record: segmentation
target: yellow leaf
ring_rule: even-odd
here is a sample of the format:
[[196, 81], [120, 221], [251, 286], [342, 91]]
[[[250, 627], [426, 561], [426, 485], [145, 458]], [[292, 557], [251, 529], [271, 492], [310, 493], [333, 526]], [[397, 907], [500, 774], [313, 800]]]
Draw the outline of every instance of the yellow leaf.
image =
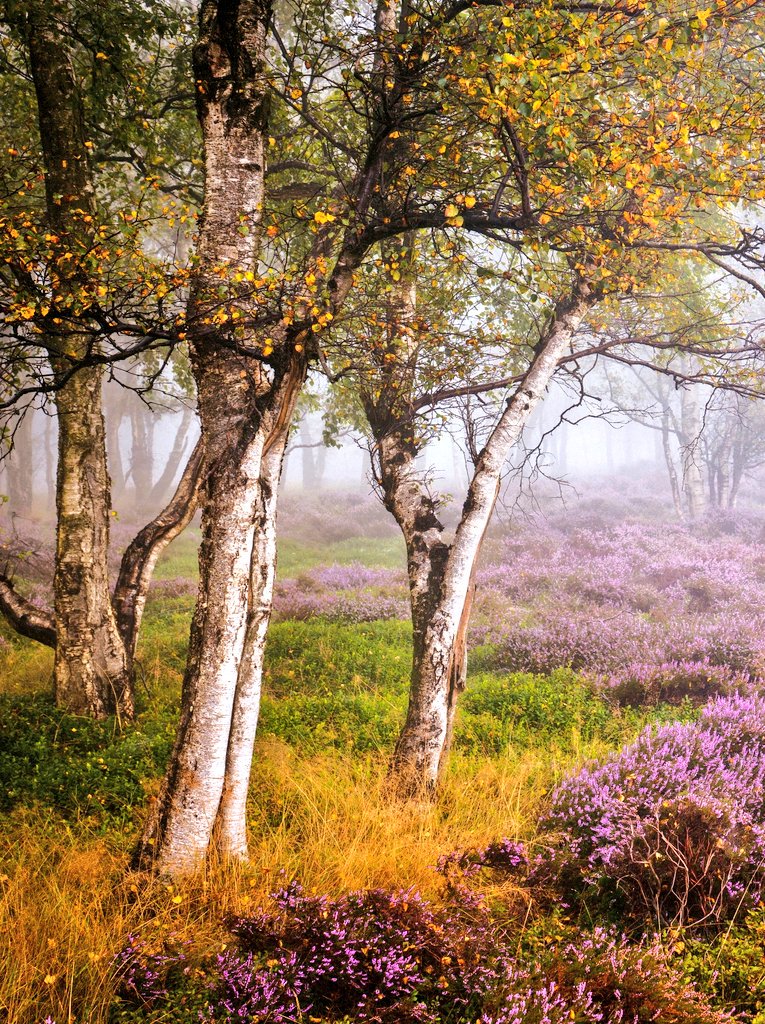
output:
[[459, 211], [457, 206], [453, 204], [448, 204], [445, 208], [444, 212], [446, 217], [451, 218], [458, 216]]

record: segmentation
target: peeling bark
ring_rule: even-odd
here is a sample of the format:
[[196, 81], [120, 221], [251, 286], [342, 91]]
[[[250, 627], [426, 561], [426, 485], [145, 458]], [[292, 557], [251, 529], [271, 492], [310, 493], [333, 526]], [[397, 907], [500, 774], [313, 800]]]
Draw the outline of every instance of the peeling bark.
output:
[[246, 859], [248, 852], [246, 824], [246, 808], [255, 738], [259, 714], [266, 635], [271, 615], [276, 569], [276, 513], [279, 483], [287, 437], [286, 430], [264, 454], [261, 467], [260, 498], [251, 566], [247, 624], [242, 658], [239, 668], [227, 755], [225, 781], [216, 826], [218, 848], [225, 858]]
[[103, 717], [115, 713], [130, 718], [134, 712], [133, 688], [126, 651], [112, 609], [108, 568], [109, 520], [109, 484], [105, 453], [105, 430], [101, 407], [101, 370], [85, 369], [77, 373], [57, 395], [59, 419], [59, 446], [57, 492], [57, 542], [54, 581], [54, 604], [57, 640], [54, 667], [56, 702], [74, 713]]
[[412, 674], [407, 718], [393, 755], [391, 769], [402, 793], [425, 792], [435, 789], [448, 752], [459, 694], [464, 689], [466, 670], [466, 636], [474, 590], [474, 574], [483, 539], [497, 500], [502, 469], [534, 408], [539, 404], [557, 367], [594, 298], [585, 282], [578, 281], [571, 295], [557, 304], [520, 386], [511, 397], [477, 461], [454, 539], [448, 544], [436, 512], [436, 506], [415, 467], [417, 451], [408, 431], [372, 422], [378, 436], [378, 456], [385, 503], [397, 519], [406, 540], [414, 641]]
[[[266, 509], [261, 477], [271, 437], [288, 427], [305, 374], [305, 361], [296, 354], [269, 370], [261, 362], [241, 356], [220, 341], [203, 321], [214, 300], [219, 279], [215, 268], [257, 269], [265, 177], [264, 133], [266, 128], [268, 86], [263, 69], [270, 3], [251, 0], [227, 3], [205, 0], [200, 9], [198, 42], [193, 55], [198, 107], [205, 148], [205, 198], [198, 245], [198, 268], [190, 290], [188, 322], [192, 368], [196, 380], [205, 468], [202, 490], [202, 541], [199, 554], [200, 579], [197, 602], [192, 622], [180, 720], [174, 750], [163, 787], [136, 854], [136, 860], [171, 876], [192, 872], [202, 864], [210, 848], [223, 795], [227, 766], [237, 753], [230, 749], [234, 718], [260, 686], [254, 660], [248, 671], [248, 637], [252, 637], [251, 580], [270, 567], [260, 565], [262, 539], [255, 536]], [[254, 733], [254, 722], [241, 727]]]

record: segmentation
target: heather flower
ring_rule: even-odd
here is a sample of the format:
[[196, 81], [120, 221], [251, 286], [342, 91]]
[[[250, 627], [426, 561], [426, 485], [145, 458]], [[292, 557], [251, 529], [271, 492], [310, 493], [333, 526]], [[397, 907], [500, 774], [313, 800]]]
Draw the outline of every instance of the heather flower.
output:
[[168, 996], [167, 981], [171, 969], [183, 963], [186, 958], [182, 951], [168, 952], [156, 952], [150, 950], [147, 943], [133, 934], [127, 936], [125, 945], [113, 958], [111, 965], [112, 972], [118, 981], [117, 994], [127, 1001], [145, 1007], [151, 1007]]
[[538, 880], [554, 880], [572, 902], [594, 898], [616, 903], [623, 913], [662, 926], [667, 924], [715, 927], [760, 900], [765, 882], [765, 697], [736, 695], [712, 701], [696, 721], [646, 729], [635, 742], [603, 761], [585, 767], [556, 787], [540, 825], [554, 840], [549, 854], [538, 859], [533, 872]]

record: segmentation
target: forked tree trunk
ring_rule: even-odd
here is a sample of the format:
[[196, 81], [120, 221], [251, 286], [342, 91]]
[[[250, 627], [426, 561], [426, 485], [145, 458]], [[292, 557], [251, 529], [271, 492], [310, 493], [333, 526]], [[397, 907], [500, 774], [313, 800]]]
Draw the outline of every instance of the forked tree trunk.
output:
[[[200, 866], [213, 845], [224, 856], [246, 857], [246, 797], [260, 697], [263, 647], [270, 614], [275, 566], [275, 519], [279, 477], [288, 429], [305, 375], [304, 365], [297, 362], [271, 392], [271, 409], [238, 421], [240, 434], [215, 437], [205, 419], [205, 410], [221, 411], [220, 391], [205, 389], [211, 378], [199, 378], [200, 404], [208, 463], [204, 494], [199, 592], [191, 632], [179, 730], [163, 788], [136, 855], [136, 862], [170, 875], [188, 874]], [[230, 389], [239, 381], [239, 363], [232, 359]], [[210, 456], [211, 441], [216, 455]]]
[[[205, 458], [199, 592], [191, 629], [180, 720], [174, 750], [162, 790], [136, 854], [136, 861], [171, 875], [190, 873], [202, 864], [211, 846], [223, 798], [228, 763], [238, 764], [237, 742], [255, 725], [246, 720], [260, 687], [257, 656], [257, 620], [266, 601], [273, 554], [256, 531], [275, 507], [276, 487], [266, 500], [261, 478], [275, 443], [282, 446], [282, 431], [288, 431], [305, 374], [303, 354], [283, 352], [272, 368], [236, 352], [210, 329], [210, 312], [217, 307], [221, 266], [241, 274], [257, 269], [264, 191], [268, 85], [264, 72], [266, 37], [272, 7], [267, 0], [242, 0], [227, 4], [206, 0], [199, 10], [199, 40], [193, 55], [199, 114], [205, 149], [205, 199], [198, 246], [198, 268], [190, 294], [188, 324]], [[240, 307], [248, 304], [245, 292], [239, 295]]]
[[415, 453], [401, 440], [405, 435], [395, 432], [380, 441], [379, 454], [385, 499], [403, 530], [407, 546], [414, 636], [413, 666], [407, 718], [395, 748], [391, 768], [403, 793], [434, 790], [448, 753], [459, 694], [464, 689], [466, 668], [466, 636], [474, 587], [474, 574], [483, 539], [497, 500], [502, 470], [533, 409], [538, 405], [558, 365], [594, 298], [585, 282], [578, 281], [570, 297], [558, 303], [520, 386], [509, 401], [478, 459], [454, 539], [448, 544], [429, 494], [414, 469]]

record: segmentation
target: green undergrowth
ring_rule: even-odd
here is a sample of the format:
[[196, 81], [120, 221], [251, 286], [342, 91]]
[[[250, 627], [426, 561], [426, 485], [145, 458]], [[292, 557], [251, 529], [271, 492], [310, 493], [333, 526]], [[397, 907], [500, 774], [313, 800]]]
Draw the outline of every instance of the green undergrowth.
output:
[[[330, 542], [292, 539], [288, 537], [280, 539], [278, 550], [278, 573], [280, 578], [293, 576], [321, 565], [361, 563], [372, 568], [402, 569], [406, 564], [406, 555], [403, 540], [398, 534], [381, 537], [350, 537]], [[197, 578], [197, 552], [201, 534], [197, 527], [186, 531], [170, 545], [160, 558], [154, 573], [154, 580], [168, 580], [178, 578]]]
[[[113, 720], [101, 724], [56, 710], [49, 693], [49, 664], [39, 674], [33, 688], [34, 645], [18, 641], [2, 650], [7, 675], [26, 664], [30, 693], [12, 689], [0, 695], [0, 810], [7, 811], [18, 805], [40, 804], [66, 816], [126, 828], [133, 820], [162, 773], [171, 748], [177, 714], [190, 611], [188, 599], [180, 598], [153, 604], [147, 614], [140, 655], [139, 714], [136, 723], [125, 727]], [[263, 741], [277, 740], [303, 757], [320, 754], [388, 756], [404, 720], [411, 656], [411, 626], [394, 620], [350, 625], [319, 621], [275, 623], [268, 641], [259, 735]], [[462, 699], [455, 736], [455, 749], [462, 759], [496, 759], [538, 750], [562, 763], [613, 748], [633, 736], [646, 721], [646, 715], [612, 709], [570, 670], [560, 669], [545, 677], [522, 673], [500, 674], [483, 671], [470, 673], [468, 687]]]

